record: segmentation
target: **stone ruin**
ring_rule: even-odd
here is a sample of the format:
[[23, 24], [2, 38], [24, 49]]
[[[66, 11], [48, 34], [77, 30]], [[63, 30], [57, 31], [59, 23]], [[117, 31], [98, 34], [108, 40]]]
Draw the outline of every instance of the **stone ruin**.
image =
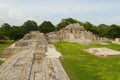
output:
[[3, 59], [4, 57], [6, 61], [0, 66], [0, 80], [70, 80], [63, 68], [60, 62], [60, 58], [62, 57], [61, 53], [57, 52], [53, 44], [52, 43], [63, 41], [76, 42], [81, 44], [85, 44], [92, 43], [96, 41], [106, 41], [109, 39], [99, 37], [88, 31], [87, 31], [81, 26], [77, 23], [75, 24], [71, 24], [69, 25], [57, 32], [52, 32], [45, 34], [41, 33], [38, 31], [32, 31], [24, 36], [22, 39], [16, 42], [12, 45], [4, 50], [2, 56]]
[[112, 43], [119, 44], [120, 44], [120, 38], [115, 38], [114, 42], [113, 40]]
[[78, 23], [73, 23], [75, 24], [71, 24], [67, 26], [66, 27], [61, 29], [60, 31], [56, 32], [47, 33], [46, 36], [47, 39], [49, 43], [53, 43], [61, 41], [76, 42], [82, 44], [87, 44], [91, 43], [100, 42], [109, 41], [109, 39], [103, 37], [99, 37], [99, 36], [93, 34], [92, 32], [85, 30], [83, 26], [79, 26], [81, 25]]
[[53, 45], [48, 43], [44, 34], [39, 32], [40, 31], [31, 31], [31, 32], [25, 35], [22, 39], [18, 41], [8, 48], [3, 51], [3, 54], [6, 55], [11, 54], [11, 57], [6, 57], [4, 58], [8, 58], [0, 67], [0, 80], [69, 80], [69, 78], [63, 68], [59, 60], [62, 57], [61, 53], [57, 52]]
[[116, 43], [117, 42], [120, 42], [120, 38], [115, 38]]

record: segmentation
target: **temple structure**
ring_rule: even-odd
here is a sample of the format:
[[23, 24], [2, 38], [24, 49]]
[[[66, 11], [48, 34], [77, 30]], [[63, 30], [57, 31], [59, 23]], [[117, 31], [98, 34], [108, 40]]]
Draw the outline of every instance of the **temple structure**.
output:
[[97, 36], [90, 32], [85, 30], [81, 25], [77, 23], [75, 24], [71, 24], [67, 26], [59, 31], [55, 32], [51, 32], [46, 34], [41, 33], [38, 31], [32, 31], [24, 36], [22, 39], [16, 42], [12, 45], [4, 50], [2, 55], [2, 59], [3, 58], [7, 60], [0, 66], [0, 80], [70, 80], [62, 66], [60, 62], [61, 57], [63, 57], [62, 54], [57, 51], [52, 43], [58, 42], [62, 41], [75, 42], [82, 44], [84, 44], [93, 43], [97, 41], [107, 41], [108, 39], [100, 37]]

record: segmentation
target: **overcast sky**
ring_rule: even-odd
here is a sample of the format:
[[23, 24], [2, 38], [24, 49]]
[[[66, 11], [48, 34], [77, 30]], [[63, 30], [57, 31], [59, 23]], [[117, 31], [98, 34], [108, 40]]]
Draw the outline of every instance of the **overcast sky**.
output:
[[62, 18], [66, 18], [70, 17], [78, 20], [83, 22], [88, 21], [96, 25], [103, 23], [106, 24], [116, 24], [120, 25], [120, 0], [0, 0], [0, 25], [1, 25], [6, 22], [10, 24], [11, 25], [21, 25], [27, 20], [33, 20], [37, 22], [39, 24], [45, 20], [49, 20], [53, 22], [53, 24], [55, 24], [59, 23]]

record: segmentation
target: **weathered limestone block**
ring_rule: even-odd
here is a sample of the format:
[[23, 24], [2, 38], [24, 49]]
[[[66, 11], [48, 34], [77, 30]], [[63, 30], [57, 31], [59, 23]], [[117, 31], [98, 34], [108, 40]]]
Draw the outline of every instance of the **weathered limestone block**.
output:
[[[43, 33], [41, 33], [38, 31], [29, 31], [31, 32], [27, 34], [21, 39], [26, 40], [31, 40], [38, 39], [40, 37], [38, 36], [43, 36]], [[37, 34], [42, 34], [40, 35]]]
[[45, 45], [49, 44], [48, 43], [43, 33], [41, 33], [38, 31], [31, 31], [31, 32], [27, 34], [23, 37], [24, 38], [19, 41], [15, 43], [15, 47], [34, 47], [38, 44]]
[[15, 43], [15, 47], [28, 47], [29, 43], [26, 41], [19, 41]]
[[84, 31], [85, 30], [82, 25], [81, 27], [79, 23], [73, 23], [75, 24], [71, 24], [62, 29], [62, 30], [67, 29], [68, 31], [68, 29], [73, 31], [76, 30]]
[[67, 40], [74, 39], [75, 39], [75, 38], [74, 34], [70, 33], [66, 33], [66, 36]]
[[48, 41], [48, 43], [53, 43], [61, 41], [60, 40], [57, 33], [55, 32], [49, 32], [51, 33], [48, 33], [47, 32], [46, 37]]

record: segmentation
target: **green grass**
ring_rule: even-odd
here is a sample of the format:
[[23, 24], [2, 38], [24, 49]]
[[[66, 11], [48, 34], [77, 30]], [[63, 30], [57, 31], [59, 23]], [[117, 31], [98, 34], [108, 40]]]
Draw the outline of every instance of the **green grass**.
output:
[[59, 43], [55, 43], [55, 45], [58, 51], [60, 51], [64, 56], [64, 57], [61, 62], [68, 75], [70, 78], [70, 80], [120, 80], [120, 57], [118, 56], [103, 58], [97, 57], [88, 53], [83, 51], [83, 49], [97, 47], [106, 47], [116, 50], [120, 51], [120, 45], [109, 43], [109, 45], [102, 45], [98, 44], [84, 45], [85, 46], [76, 43], [62, 42], [57, 42]]
[[[0, 40], [0, 53], [1, 55], [2, 51], [13, 43], [13, 41], [6, 41]], [[4, 62], [0, 60], [0, 64], [2, 64]]]

